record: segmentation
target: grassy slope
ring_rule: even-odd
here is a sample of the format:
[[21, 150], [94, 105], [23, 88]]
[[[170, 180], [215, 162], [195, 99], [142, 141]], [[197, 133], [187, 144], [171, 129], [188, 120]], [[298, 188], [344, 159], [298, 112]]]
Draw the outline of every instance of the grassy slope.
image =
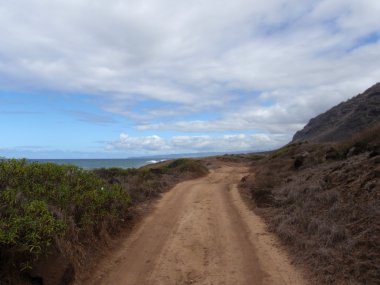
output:
[[242, 190], [254, 203], [256, 212], [267, 221], [271, 230], [276, 233], [292, 254], [295, 262], [306, 267], [318, 284], [380, 284], [380, 158], [379, 154], [380, 136], [380, 125], [346, 141], [335, 145], [323, 145], [297, 144], [289, 145], [253, 163], [252, 174], [244, 178], [241, 183]]
[[88, 171], [72, 166], [60, 166], [53, 164], [40, 164], [17, 160], [5, 160], [0, 163], [0, 284], [13, 284], [17, 282], [47, 282], [44, 278], [49, 278], [46, 268], [38, 269], [41, 260], [47, 259], [47, 264], [58, 264], [63, 267], [55, 278], [62, 278], [69, 282], [74, 276], [75, 270], [85, 263], [89, 253], [95, 243], [102, 243], [107, 235], [114, 234], [133, 221], [134, 208], [141, 203], [154, 198], [180, 181], [205, 175], [208, 171], [202, 164], [195, 160], [179, 159], [165, 164], [159, 167], [127, 170], [117, 169], [101, 169], [93, 171]]

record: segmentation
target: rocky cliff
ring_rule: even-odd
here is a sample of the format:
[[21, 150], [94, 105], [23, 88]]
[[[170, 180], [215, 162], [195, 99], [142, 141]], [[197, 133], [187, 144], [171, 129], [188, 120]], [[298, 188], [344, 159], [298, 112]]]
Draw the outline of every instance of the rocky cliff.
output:
[[380, 121], [380, 83], [377, 83], [363, 93], [358, 95], [347, 101], [343, 102], [324, 113], [310, 120], [308, 124], [294, 135], [292, 142], [308, 141], [319, 142], [330, 142], [339, 141], [348, 138], [361, 131]]

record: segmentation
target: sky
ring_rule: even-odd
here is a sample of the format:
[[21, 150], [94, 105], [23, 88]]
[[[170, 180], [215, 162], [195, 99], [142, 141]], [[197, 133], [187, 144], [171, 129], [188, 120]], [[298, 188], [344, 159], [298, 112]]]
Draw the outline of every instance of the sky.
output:
[[300, 129], [313, 117], [354, 96], [380, 81], [380, 1], [376, 0], [263, 0], [191, 0], [187, 1], [169, 0], [0, 0], [0, 156], [35, 158], [121, 158], [178, 153], [229, 152], [257, 151], [274, 149], [288, 143], [296, 131]]

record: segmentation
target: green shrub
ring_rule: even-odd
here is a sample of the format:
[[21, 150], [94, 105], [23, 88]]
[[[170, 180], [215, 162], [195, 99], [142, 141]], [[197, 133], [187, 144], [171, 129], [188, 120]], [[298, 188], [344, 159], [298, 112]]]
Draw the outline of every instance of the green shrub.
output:
[[170, 169], [174, 168], [188, 164], [190, 160], [189, 159], [181, 158], [182, 159], [177, 159], [172, 161], [172, 162], [169, 163], [168, 168]]
[[27, 268], [29, 263], [48, 251], [55, 238], [64, 233], [65, 225], [63, 221], [56, 218], [49, 210], [45, 201], [37, 200], [28, 201], [17, 199], [17, 191], [7, 190], [1, 193], [0, 200], [2, 206], [8, 204], [7, 208], [2, 211], [0, 223], [0, 247], [2, 251], [2, 255], [6, 254], [15, 256], [19, 258], [23, 256], [20, 260], [21, 269]]
[[20, 269], [24, 269], [41, 255], [47, 254], [55, 239], [65, 234], [69, 221], [73, 221], [77, 231], [95, 231], [96, 226], [109, 218], [118, 219], [123, 218], [130, 203], [130, 198], [120, 185], [109, 185], [93, 173], [74, 166], [62, 166], [49, 163], [44, 164], [28, 163], [24, 160], [5, 160], [0, 162], [0, 252], [1, 260], [11, 260]]
[[187, 159], [183, 158], [181, 159], [177, 159], [173, 161], [168, 165], [168, 169], [176, 169], [181, 173], [185, 172], [200, 173], [198, 174], [204, 173], [204, 174], [208, 172], [207, 168], [200, 163], [199, 161], [191, 159]]

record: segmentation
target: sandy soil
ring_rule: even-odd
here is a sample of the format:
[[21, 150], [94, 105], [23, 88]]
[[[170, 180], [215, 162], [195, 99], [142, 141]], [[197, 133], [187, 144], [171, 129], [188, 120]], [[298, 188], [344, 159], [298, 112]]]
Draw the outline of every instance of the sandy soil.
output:
[[157, 204], [155, 209], [146, 217], [127, 239], [123, 241], [118, 249], [100, 263], [92, 278], [79, 284], [111, 284], [140, 285], [149, 284], [153, 285], [196, 284], [213, 285], [252, 284], [306, 284], [301, 275], [296, 269], [292, 267], [283, 251], [277, 245], [276, 239], [267, 232], [264, 224], [259, 217], [249, 210], [240, 197], [236, 185], [247, 171], [244, 167], [232, 167], [225, 165], [215, 169], [206, 177], [181, 183], [164, 195]]

